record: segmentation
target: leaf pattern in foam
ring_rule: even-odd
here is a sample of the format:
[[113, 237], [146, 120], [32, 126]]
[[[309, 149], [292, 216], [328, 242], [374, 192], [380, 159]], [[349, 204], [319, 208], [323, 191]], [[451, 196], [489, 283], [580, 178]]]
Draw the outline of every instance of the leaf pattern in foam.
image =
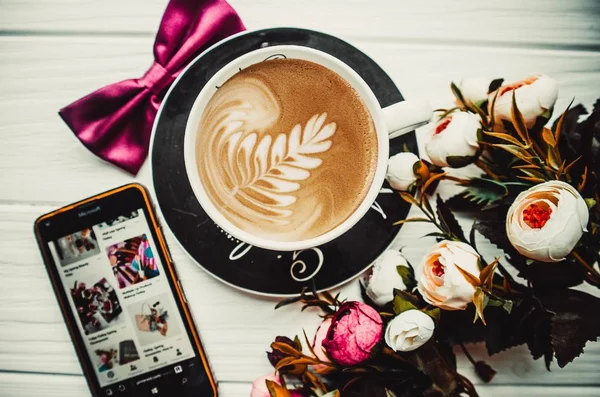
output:
[[279, 134], [274, 138], [266, 133], [259, 141], [257, 133], [253, 132], [244, 137], [240, 142], [241, 134], [233, 134], [230, 138], [228, 144], [228, 156], [236, 158], [237, 164], [241, 165], [246, 172], [241, 173], [236, 180], [237, 184], [234, 194], [239, 195], [241, 199], [253, 205], [269, 210], [271, 214], [286, 217], [292, 213], [282, 208], [295, 203], [297, 199], [292, 193], [300, 189], [300, 182], [310, 177], [310, 171], [320, 166], [324, 161], [316, 156], [328, 150], [332, 147], [331, 137], [335, 134], [337, 127], [335, 122], [325, 123], [328, 113], [321, 113], [311, 117], [304, 128], [299, 124], [295, 125], [289, 134]]

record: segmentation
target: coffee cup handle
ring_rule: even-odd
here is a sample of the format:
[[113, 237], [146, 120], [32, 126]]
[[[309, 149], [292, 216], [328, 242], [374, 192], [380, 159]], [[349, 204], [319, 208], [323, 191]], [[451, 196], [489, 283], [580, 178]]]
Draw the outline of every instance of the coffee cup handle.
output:
[[433, 113], [431, 106], [428, 101], [422, 100], [408, 100], [393, 104], [382, 109], [385, 121], [387, 126], [390, 139], [397, 137], [413, 130], [428, 123], [432, 117]]

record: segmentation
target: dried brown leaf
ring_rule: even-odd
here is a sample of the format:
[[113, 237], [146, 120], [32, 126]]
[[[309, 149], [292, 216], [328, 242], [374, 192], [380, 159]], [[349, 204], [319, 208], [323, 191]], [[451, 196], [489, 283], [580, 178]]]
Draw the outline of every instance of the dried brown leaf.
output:
[[487, 325], [484, 317], [485, 299], [485, 294], [482, 289], [478, 287], [475, 291], [473, 297], [473, 302], [475, 306], [476, 310], [476, 315], [473, 322], [476, 322], [477, 318], [481, 319], [484, 325]]
[[558, 120], [556, 125], [556, 129], [554, 133], [555, 142], [558, 143], [559, 141], [563, 125], [569, 109], [573, 103], [574, 101], [574, 97]]
[[459, 271], [472, 286], [477, 288], [481, 285], [481, 281], [475, 276], [463, 269], [457, 265], [456, 267]]
[[547, 158], [546, 158], [548, 165], [554, 169], [555, 170], [556, 170], [560, 169], [562, 161], [561, 160], [559, 152], [557, 148], [549, 146], [548, 149], [547, 154]]
[[421, 194], [424, 196], [428, 188], [435, 182], [441, 179], [449, 173], [438, 173], [440, 174], [435, 174], [428, 179], [421, 189]]
[[495, 117], [494, 113], [495, 103], [497, 99], [499, 92], [499, 90], [496, 90], [491, 102], [489, 106], [490, 122], [490, 126], [494, 126], [495, 122]]
[[522, 114], [518, 108], [516, 101], [516, 91], [513, 91], [512, 99], [511, 114], [511, 119], [516, 131], [519, 135], [525, 145], [531, 145], [531, 141], [527, 127], [524, 119]]
[[490, 263], [485, 267], [481, 270], [479, 278], [480, 278], [481, 283], [491, 289], [493, 283], [493, 279], [494, 273], [498, 265], [500, 257], [497, 257], [494, 261]]
[[542, 137], [545, 142], [551, 147], [555, 147], [557, 142], [556, 141], [555, 137], [551, 130], [545, 127], [544, 127], [542, 131]]
[[431, 222], [429, 219], [420, 217], [415, 217], [417, 218], [409, 218], [404, 220], [400, 220], [394, 223], [393, 225], [398, 225], [407, 223], [422, 222]]
[[275, 350], [277, 350], [287, 355], [295, 357], [299, 357], [303, 354], [293, 347], [287, 344], [279, 342], [272, 342], [271, 344], [271, 348]]
[[407, 192], [399, 192], [400, 195], [403, 200], [410, 204], [418, 206], [419, 204], [415, 197], [409, 193]]
[[271, 397], [291, 397], [291, 393], [284, 387], [275, 382], [270, 380], [266, 380], [266, 385]]
[[514, 145], [521, 147], [524, 146], [522, 145], [524, 144], [514, 137], [512, 135], [500, 132], [488, 131], [484, 131], [484, 134], [509, 142]]
[[536, 183], [542, 183], [547, 181], [544, 179], [537, 178], [533, 177], [529, 177], [517, 176], [517, 178], [531, 182]]
[[578, 191], [581, 192], [582, 192], [584, 188], [587, 181], [588, 171], [588, 170], [587, 166], [586, 166], [582, 175], [582, 177], [581, 181], [578, 186]]
[[526, 162], [533, 164], [533, 160], [532, 162], [533, 157], [525, 150], [520, 147], [515, 145], [501, 144], [493, 144], [492, 146], [502, 149], [510, 153], [514, 156]]

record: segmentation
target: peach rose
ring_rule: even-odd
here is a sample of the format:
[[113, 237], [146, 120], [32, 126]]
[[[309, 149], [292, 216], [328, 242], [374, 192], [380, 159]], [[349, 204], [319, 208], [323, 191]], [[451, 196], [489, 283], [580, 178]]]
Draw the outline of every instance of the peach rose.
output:
[[445, 240], [434, 245], [424, 259], [416, 274], [418, 289], [426, 302], [442, 309], [449, 310], [464, 310], [472, 300], [475, 289], [457, 268], [458, 267], [478, 278], [479, 274], [479, 263], [480, 257], [470, 245], [460, 242]]

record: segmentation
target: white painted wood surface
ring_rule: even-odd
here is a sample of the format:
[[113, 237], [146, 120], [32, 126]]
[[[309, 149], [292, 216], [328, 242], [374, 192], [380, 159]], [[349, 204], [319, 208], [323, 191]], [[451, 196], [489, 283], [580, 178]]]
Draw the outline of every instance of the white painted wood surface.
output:
[[[133, 180], [150, 183], [147, 163], [135, 179], [91, 156], [72, 135], [56, 113], [59, 108], [101, 86], [125, 78], [141, 76], [150, 64], [153, 37], [165, 6], [166, 0], [93, 1], [71, 0], [0, 0], [0, 254], [0, 396], [89, 396], [32, 236], [32, 222], [39, 214], [72, 201]], [[423, 97], [439, 102], [448, 97], [448, 81], [474, 75], [515, 78], [541, 70], [559, 81], [559, 111], [573, 98], [589, 107], [600, 94], [600, 2], [596, 0], [553, 0], [538, 2], [518, 0], [458, 1], [441, 0], [416, 2], [399, 1], [321, 0], [231, 0], [249, 28], [297, 26], [325, 31], [345, 38], [379, 62], [408, 98]], [[248, 396], [251, 380], [271, 370], [264, 352], [275, 335], [314, 330], [317, 318], [292, 306], [273, 312], [275, 301], [249, 296], [222, 285], [191, 263], [170, 235], [167, 236], [223, 396]], [[489, 361], [499, 373], [491, 385], [479, 385], [481, 396], [521, 395], [525, 396], [600, 395], [600, 345], [589, 343], [584, 354], [568, 367], [547, 372], [540, 361], [532, 361], [525, 347], [494, 356]], [[432, 241], [420, 238], [428, 229], [413, 225], [403, 228], [396, 245], [406, 247], [407, 258], [416, 264]], [[352, 298], [358, 295], [356, 283], [350, 283], [341, 292]], [[475, 380], [467, 361], [459, 359], [461, 370]], [[491, 257], [497, 251], [483, 242], [483, 251]], [[474, 355], [484, 357], [482, 348], [474, 348]]]

